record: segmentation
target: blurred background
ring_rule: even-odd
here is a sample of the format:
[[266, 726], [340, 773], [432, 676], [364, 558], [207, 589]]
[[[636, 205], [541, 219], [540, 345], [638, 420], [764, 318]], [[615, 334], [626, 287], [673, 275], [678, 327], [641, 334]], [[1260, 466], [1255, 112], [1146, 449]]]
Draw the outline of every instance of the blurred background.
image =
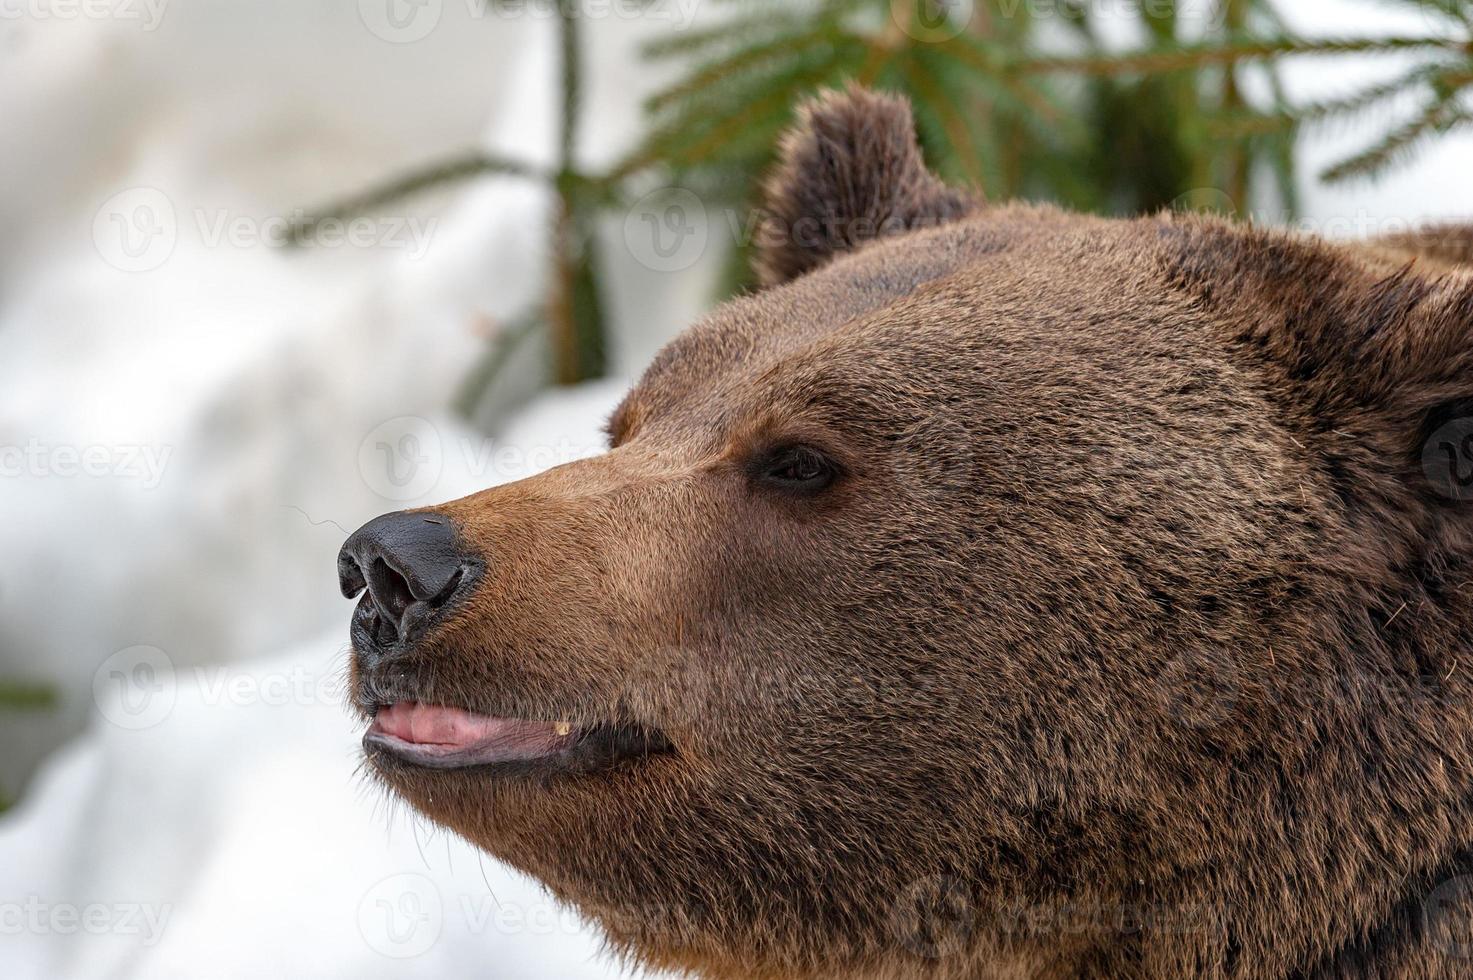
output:
[[337, 592], [334, 555], [348, 531], [385, 510], [434, 503], [600, 450], [603, 417], [659, 346], [717, 301], [745, 289], [756, 189], [795, 100], [852, 78], [911, 96], [926, 159], [949, 180], [979, 187], [990, 199], [1037, 198], [1106, 214], [1205, 209], [1335, 237], [1363, 237], [1473, 216], [1473, 0], [772, 0], [0, 0], [0, 427], [0, 972], [7, 977], [465, 976], [566, 979], [620, 975], [588, 929], [529, 882], [389, 803], [357, 771], [358, 728], [341, 703], [349, 605]]

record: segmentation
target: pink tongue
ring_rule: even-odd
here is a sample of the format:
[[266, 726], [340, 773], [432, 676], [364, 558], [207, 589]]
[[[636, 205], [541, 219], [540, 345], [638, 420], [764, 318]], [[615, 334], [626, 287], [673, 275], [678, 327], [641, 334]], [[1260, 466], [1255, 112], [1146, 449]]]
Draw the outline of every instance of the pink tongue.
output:
[[403, 700], [378, 710], [375, 718], [376, 726], [380, 731], [409, 743], [442, 745], [449, 747], [470, 747], [512, 734], [516, 728], [526, 726], [526, 722], [492, 718], [458, 709]]
[[485, 763], [540, 759], [562, 751], [575, 742], [577, 735], [569, 725], [519, 719], [494, 718], [454, 708], [404, 701], [380, 708], [370, 730], [415, 747], [413, 751], [419, 758], [454, 758]]

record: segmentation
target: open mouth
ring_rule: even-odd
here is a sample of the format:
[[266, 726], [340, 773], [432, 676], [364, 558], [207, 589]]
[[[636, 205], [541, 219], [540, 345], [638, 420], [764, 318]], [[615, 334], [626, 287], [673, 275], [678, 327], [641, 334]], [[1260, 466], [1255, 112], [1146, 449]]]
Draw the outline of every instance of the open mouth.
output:
[[363, 741], [371, 759], [380, 754], [416, 767], [442, 769], [510, 765], [533, 766], [538, 765], [575, 770], [595, 769], [671, 751], [671, 745], [660, 732], [625, 724], [575, 725], [571, 723], [490, 717], [458, 708], [413, 701], [399, 701], [378, 707]]

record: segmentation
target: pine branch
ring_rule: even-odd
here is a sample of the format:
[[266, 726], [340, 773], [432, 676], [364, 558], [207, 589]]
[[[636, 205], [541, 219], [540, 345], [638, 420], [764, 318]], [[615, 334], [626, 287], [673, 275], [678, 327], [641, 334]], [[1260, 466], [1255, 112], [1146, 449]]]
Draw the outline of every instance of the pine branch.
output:
[[[799, 70], [791, 78], [792, 84], [778, 88], [766, 97], [751, 103], [732, 118], [725, 119], [702, 138], [680, 151], [677, 158], [687, 165], [696, 164], [709, 160], [721, 152], [723, 142], [733, 139], [735, 134], [747, 132], [762, 118], [786, 118], [798, 94], [813, 89], [836, 74], [835, 69], [843, 59], [838, 52], [811, 68]], [[758, 126], [757, 130], [765, 134], [771, 132], [772, 126]], [[763, 135], [762, 142], [770, 141], [770, 136]]]
[[1038, 93], [1017, 84], [1017, 77], [1006, 70], [1006, 62], [994, 55], [990, 47], [970, 36], [963, 34], [947, 41], [931, 44], [930, 48], [964, 66], [980, 78], [994, 79], [1006, 85], [1011, 90], [1016, 92], [1020, 102], [1051, 121], [1057, 121], [1059, 114], [1058, 109]]
[[1410, 154], [1414, 147], [1434, 133], [1447, 131], [1458, 125], [1467, 123], [1469, 119], [1460, 109], [1450, 94], [1436, 100], [1415, 119], [1389, 133], [1374, 145], [1322, 171], [1320, 178], [1328, 183], [1342, 182], [1355, 177], [1376, 177]]
[[764, 4], [760, 12], [732, 19], [708, 28], [686, 31], [647, 41], [640, 46], [641, 55], [648, 60], [659, 60], [677, 57], [692, 58], [707, 54], [711, 49], [730, 48], [741, 45], [742, 39], [756, 36], [768, 38], [787, 35], [801, 30], [812, 21], [811, 15], [794, 14], [790, 8], [773, 4]]
[[791, 59], [778, 71], [729, 81], [709, 91], [691, 95], [678, 111], [671, 113], [634, 152], [614, 168], [607, 179], [613, 182], [655, 164], [678, 168], [717, 164], [742, 156], [748, 147], [760, 146], [764, 157], [779, 129], [791, 118], [792, 107], [805, 95], [824, 84], [837, 83], [861, 63], [867, 50], [855, 39], [845, 38], [846, 43], [816, 48], [803, 57]]
[[1388, 81], [1371, 86], [1346, 96], [1289, 107], [1270, 113], [1246, 113], [1236, 117], [1229, 115], [1215, 121], [1211, 128], [1215, 136], [1233, 138], [1291, 129], [1311, 124], [1339, 120], [1366, 112], [1437, 77], [1447, 67], [1440, 65], [1420, 65]]
[[328, 220], [345, 220], [378, 210], [434, 188], [480, 176], [501, 175], [547, 180], [548, 176], [523, 163], [480, 153], [472, 153], [449, 159], [390, 180], [364, 192], [312, 210], [310, 216], [293, 223], [284, 243], [289, 246], [299, 246], [307, 243], [322, 223]]
[[462, 417], [473, 421], [486, 393], [519, 347], [533, 335], [548, 328], [545, 318], [540, 311], [524, 316], [496, 333], [490, 344], [464, 379], [451, 402]]
[[799, 54], [818, 45], [831, 42], [833, 25], [820, 22], [809, 29], [793, 35], [786, 35], [749, 45], [721, 60], [702, 68], [682, 82], [652, 95], [645, 103], [646, 111], [657, 113], [673, 104], [709, 91], [714, 86], [725, 84], [734, 76], [746, 70], [761, 66], [763, 62], [780, 60], [783, 55]]
[[1011, 66], [1013, 70], [1025, 72], [1077, 73], [1092, 76], [1108, 76], [1126, 74], [1156, 74], [1193, 70], [1248, 61], [1276, 59], [1281, 57], [1396, 52], [1413, 50], [1459, 48], [1459, 43], [1443, 38], [1417, 37], [1379, 39], [1304, 40], [1291, 38], [1212, 44], [1186, 45], [1176, 48], [1119, 55], [1097, 54], [1019, 59]]

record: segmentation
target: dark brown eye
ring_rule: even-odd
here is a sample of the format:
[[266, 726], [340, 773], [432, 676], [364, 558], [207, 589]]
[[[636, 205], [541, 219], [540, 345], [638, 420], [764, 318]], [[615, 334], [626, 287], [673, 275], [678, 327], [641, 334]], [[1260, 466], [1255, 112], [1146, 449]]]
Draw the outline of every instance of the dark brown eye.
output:
[[762, 460], [758, 469], [758, 476], [764, 482], [784, 490], [797, 493], [815, 493], [829, 486], [838, 474], [837, 466], [822, 453], [807, 446], [796, 445], [777, 448], [771, 452]]

